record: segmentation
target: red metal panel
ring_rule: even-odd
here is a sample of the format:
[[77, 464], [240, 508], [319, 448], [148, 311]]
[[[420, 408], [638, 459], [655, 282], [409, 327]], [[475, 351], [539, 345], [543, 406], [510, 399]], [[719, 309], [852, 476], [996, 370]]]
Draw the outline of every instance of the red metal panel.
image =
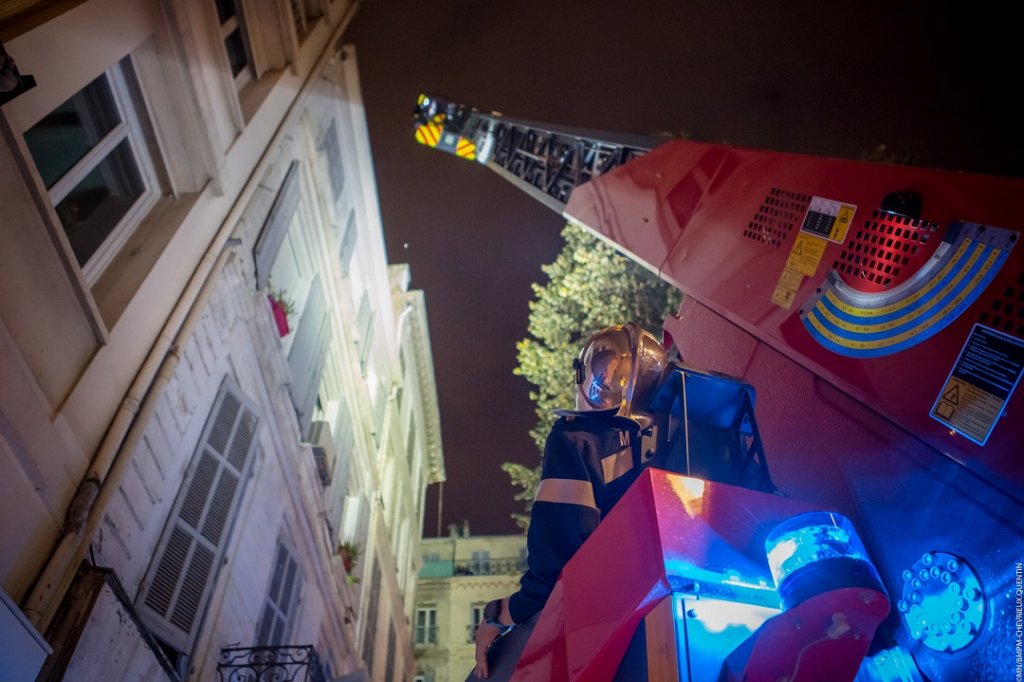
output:
[[567, 565], [525, 649], [512, 679], [518, 681], [611, 680], [636, 628], [643, 617], [674, 589], [714, 594], [717, 589], [743, 602], [778, 603], [764, 550], [765, 537], [780, 521], [818, 508], [812, 505], [717, 483], [706, 482], [655, 469], [646, 470]]
[[[759, 151], [687, 142], [672, 142], [574, 191], [565, 214], [591, 228], [657, 271], [689, 296], [918, 437], [1020, 498], [1024, 489], [1024, 459], [1017, 456], [1018, 443], [1024, 442], [1024, 391], [1015, 391], [984, 447], [974, 443], [929, 416], [975, 323], [983, 323], [1019, 339], [1024, 337], [1024, 250], [1012, 247], [1024, 224], [1020, 202], [1024, 181]], [[864, 358], [838, 352], [816, 339], [806, 321], [826, 289], [845, 285], [849, 291], [908, 299], [904, 291], [912, 278], [933, 283], [921, 295], [941, 294], [940, 279], [923, 280], [943, 240], [954, 241], [956, 220], [978, 224], [1008, 235], [999, 261], [985, 265], [988, 279], [958, 280], [971, 297], [909, 340], [903, 349]], [[790, 256], [806, 236], [800, 228], [814, 197], [856, 207], [845, 239], [827, 243], [813, 274], [787, 282], [792, 291], [790, 308], [775, 302], [786, 296], [776, 292]], [[916, 191], [923, 199], [922, 221], [907, 221], [877, 212], [885, 196], [900, 189]], [[963, 277], [971, 262], [964, 251], [962, 260], [951, 259], [950, 276]]]
[[933, 651], [914, 641], [894, 616], [890, 622], [899, 641], [910, 650], [925, 676], [935, 682], [957, 682], [964, 679], [1001, 679], [1006, 675], [1002, 662], [1014, 658], [1003, 624], [1013, 611], [1013, 564], [1024, 550], [1024, 532], [1019, 519], [1024, 518], [1024, 505], [795, 362], [693, 299], [685, 301], [678, 318], [670, 318], [665, 325], [689, 362], [744, 378], [758, 389], [756, 411], [773, 479], [786, 495], [836, 509], [855, 521], [873, 561], [894, 601], [902, 593], [903, 575], [926, 551], [952, 551], [975, 569], [988, 594], [989, 623], [969, 649], [951, 655]]

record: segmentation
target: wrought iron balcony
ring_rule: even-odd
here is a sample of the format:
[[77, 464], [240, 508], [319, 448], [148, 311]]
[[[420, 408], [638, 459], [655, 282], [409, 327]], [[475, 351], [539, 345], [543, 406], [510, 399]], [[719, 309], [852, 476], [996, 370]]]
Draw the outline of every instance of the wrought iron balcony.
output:
[[220, 682], [327, 682], [318, 654], [313, 646], [278, 646], [222, 649], [218, 666], [218, 675]]

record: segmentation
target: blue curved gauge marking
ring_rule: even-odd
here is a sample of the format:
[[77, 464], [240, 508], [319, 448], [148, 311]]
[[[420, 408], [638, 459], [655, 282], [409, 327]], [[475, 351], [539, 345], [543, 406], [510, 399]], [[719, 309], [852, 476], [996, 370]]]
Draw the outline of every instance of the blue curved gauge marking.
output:
[[[835, 272], [830, 273], [823, 289], [803, 315], [804, 326], [815, 340], [825, 348], [840, 355], [859, 358], [881, 357], [908, 349], [932, 337], [950, 324], [972, 305], [993, 280], [1007, 259], [1019, 233], [993, 228], [958, 222], [947, 232], [948, 258], [939, 268], [932, 264], [933, 277], [907, 287], [898, 300], [892, 300], [893, 291], [883, 295], [867, 296], [868, 302], [854, 302]], [[940, 298], [923, 295], [903, 306], [898, 305], [922, 290], [940, 292], [951, 286]], [[842, 323], [864, 327], [863, 331], [844, 329], [826, 317], [825, 313]], [[842, 303], [863, 313], [859, 315], [840, 308], [829, 297], [829, 293]], [[909, 317], [897, 326], [883, 329], [883, 325]], [[960, 252], [959, 248], [966, 239], [974, 244]], [[871, 308], [872, 297], [880, 313], [873, 314]], [[893, 339], [894, 343], [883, 343], [888, 339]], [[952, 304], [944, 314], [938, 314]], [[963, 272], [970, 261], [970, 268]]]

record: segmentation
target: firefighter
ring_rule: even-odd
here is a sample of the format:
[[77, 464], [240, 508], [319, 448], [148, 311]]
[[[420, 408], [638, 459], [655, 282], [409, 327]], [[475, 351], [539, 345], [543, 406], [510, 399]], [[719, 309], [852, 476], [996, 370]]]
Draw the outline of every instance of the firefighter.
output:
[[658, 339], [635, 323], [604, 328], [588, 339], [574, 363], [576, 387], [576, 410], [559, 412], [559, 417], [549, 433], [544, 450], [541, 480], [534, 500], [527, 540], [529, 565], [516, 594], [488, 603], [476, 635], [476, 667], [466, 680], [487, 679], [500, 682], [509, 678], [563, 567], [637, 478], [647, 458], [644, 435], [652, 425], [652, 418], [645, 410], [669, 362]]

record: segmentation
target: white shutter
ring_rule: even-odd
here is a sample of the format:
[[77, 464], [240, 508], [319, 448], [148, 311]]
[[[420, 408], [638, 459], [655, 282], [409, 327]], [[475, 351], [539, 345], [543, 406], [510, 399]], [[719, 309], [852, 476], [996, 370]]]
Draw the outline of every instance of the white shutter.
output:
[[254, 249], [254, 259], [256, 268], [257, 288], [261, 289], [268, 284], [272, 266], [277, 258], [300, 198], [299, 161], [295, 160], [290, 165], [265, 221]]
[[307, 437], [312, 419], [313, 410], [319, 390], [326, 356], [331, 340], [332, 333], [326, 301], [320, 281], [320, 277], [318, 273], [313, 280], [289, 354], [288, 359], [293, 381], [290, 388], [293, 403], [298, 417], [301, 435]]
[[374, 559], [371, 574], [371, 581], [369, 593], [369, 602], [367, 607], [363, 646], [363, 659], [370, 671], [374, 671], [374, 664], [375, 642], [380, 595], [380, 589], [381, 571], [378, 562]]
[[340, 259], [342, 275], [348, 278], [352, 259], [354, 254], [358, 235], [355, 223], [355, 210], [351, 209], [348, 216], [340, 248]]
[[302, 583], [301, 571], [286, 544], [278, 540], [276, 556], [267, 596], [257, 631], [256, 646], [275, 646], [288, 645], [295, 619]]
[[335, 119], [332, 119], [321, 143], [321, 149], [326, 153], [331, 188], [332, 198], [337, 201], [343, 188], [345, 179]]
[[177, 650], [188, 654], [203, 615], [252, 463], [258, 419], [239, 391], [226, 383], [218, 394], [199, 443], [148, 571], [138, 604], [139, 613], [152, 632]]

